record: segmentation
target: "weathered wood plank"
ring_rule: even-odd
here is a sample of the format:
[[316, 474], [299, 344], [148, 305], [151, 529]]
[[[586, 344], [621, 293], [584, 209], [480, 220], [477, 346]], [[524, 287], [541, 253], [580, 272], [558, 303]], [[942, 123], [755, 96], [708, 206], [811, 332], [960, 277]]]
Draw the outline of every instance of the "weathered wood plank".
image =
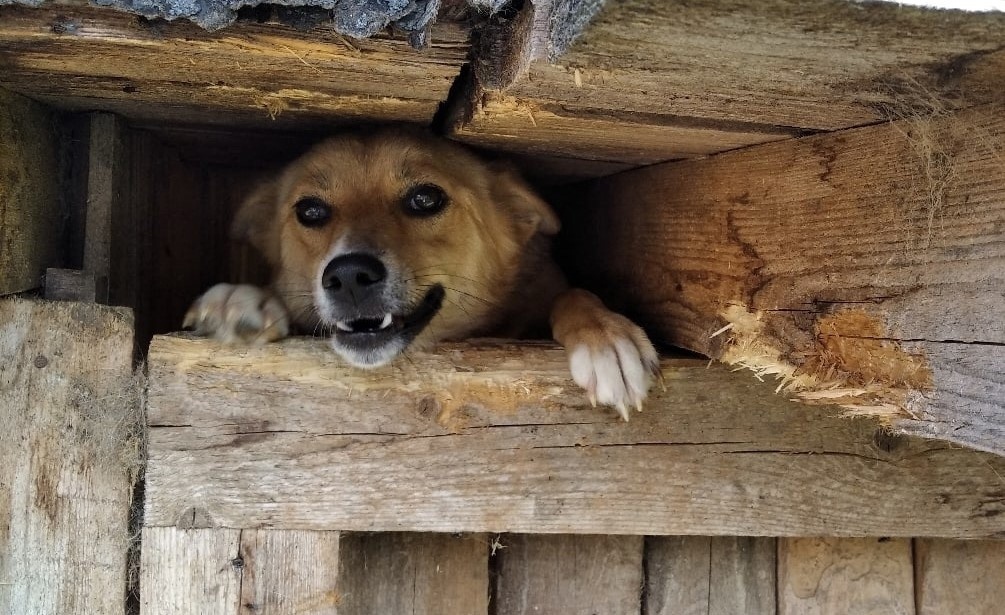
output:
[[83, 257], [84, 270], [94, 275], [97, 285], [97, 300], [115, 305], [135, 306], [140, 282], [138, 256], [141, 250], [137, 228], [141, 222], [148, 219], [131, 198], [130, 133], [123, 120], [113, 114], [96, 113], [89, 116], [89, 141], [86, 150], [88, 160]]
[[675, 536], [671, 537], [647, 537], [646, 542], [646, 588], [645, 615], [727, 615], [736, 613], [773, 615], [776, 611], [776, 540], [771, 538]]
[[963, 541], [932, 539], [917, 539], [915, 543], [915, 594], [918, 615], [935, 615], [958, 612], [979, 613], [994, 613], [1000, 611], [1005, 603], [1005, 541]]
[[59, 138], [56, 118], [41, 105], [25, 98], [0, 89], [0, 295], [15, 293], [42, 286], [45, 268], [60, 266], [62, 256], [60, 240], [63, 229], [64, 210], [60, 198]]
[[569, 51], [556, 60], [548, 47], [552, 23], [547, 12], [566, 3], [524, 2], [522, 14], [502, 22], [517, 57], [501, 63], [480, 57], [475, 64], [478, 83], [489, 89], [505, 88], [504, 94], [473, 87], [457, 114], [459, 139], [518, 150], [526, 139], [554, 154], [593, 159], [652, 162], [717, 152], [755, 142], [766, 142], [797, 131], [830, 131], [868, 124], [924, 110], [943, 109], [1000, 100], [999, 84], [1005, 72], [1005, 54], [1000, 48], [1005, 15], [931, 11], [882, 3], [850, 3], [844, 0], [772, 0], [753, 3], [741, 0], [706, 0], [676, 5], [669, 11], [660, 0], [609, 1]]
[[1005, 453], [1005, 313], [1003, 295], [1005, 284], [1005, 113], [993, 106], [928, 120], [907, 121], [757, 147], [704, 160], [675, 163], [624, 173], [586, 185], [571, 198], [564, 229], [578, 258], [568, 260], [580, 281], [636, 316], [662, 341], [787, 379], [785, 384], [859, 412], [883, 414], [902, 428], [936, 435], [981, 448]]
[[748, 615], [772, 615], [776, 613], [776, 538], [730, 537], [713, 537], [711, 541], [709, 615], [726, 615], [737, 613]]
[[340, 615], [368, 615], [374, 613], [420, 613], [442, 615], [484, 615], [488, 613], [489, 580], [488, 575], [489, 543], [480, 535], [414, 534], [393, 533], [345, 535], [340, 564], [339, 581], [342, 600], [338, 611]]
[[97, 298], [97, 283], [94, 275], [86, 271], [71, 269], [47, 268], [45, 273], [44, 290], [44, 298], [49, 300], [60, 301], [96, 302]]
[[0, 299], [0, 580], [0, 612], [36, 615], [78, 613], [120, 615], [125, 609], [127, 551], [130, 543], [128, 524], [133, 477], [138, 468], [139, 393], [132, 381], [132, 317], [127, 311], [88, 304]]
[[[295, 530], [245, 530], [240, 533], [240, 557], [243, 561], [240, 585], [240, 615], [296, 615], [307, 613], [314, 615], [336, 615], [343, 612], [340, 607], [342, 597], [338, 587], [340, 541], [339, 532]], [[407, 611], [384, 611], [389, 613]]]
[[148, 356], [150, 455], [147, 477], [146, 523], [172, 526], [199, 510], [216, 526], [309, 529], [647, 534], [991, 536], [1005, 531], [1005, 517], [975, 514], [1004, 499], [999, 486], [1004, 460], [941, 443], [889, 436], [872, 421], [842, 419], [840, 409], [797, 405], [774, 393], [772, 385], [697, 360], [664, 360], [667, 391], [655, 390], [645, 412], [622, 424], [609, 409], [593, 408], [570, 380], [564, 351], [547, 344], [446, 345], [435, 353], [419, 353], [384, 369], [362, 372], [343, 366], [322, 340], [294, 339], [258, 348], [228, 349], [205, 339], [155, 336]]
[[140, 597], [141, 601], [141, 615], [167, 615], [205, 613], [224, 615], [238, 615], [241, 603], [241, 583], [244, 561], [240, 556], [241, 531], [234, 529], [186, 529], [145, 527], [142, 532]]
[[384, 36], [355, 42], [320, 27], [305, 33], [282, 25], [239, 22], [220, 33], [210, 33], [183, 20], [171, 22], [145, 20], [117, 11], [87, 6], [82, 2], [65, 2], [40, 8], [0, 7], [0, 84], [62, 108], [111, 111], [133, 119], [270, 128], [331, 127], [333, 121], [407, 120], [428, 123], [466, 60], [468, 31], [454, 23], [444, 21], [433, 28], [430, 47], [421, 53], [410, 48], [405, 38]]
[[495, 614], [500, 615], [528, 615], [536, 613], [561, 613], [569, 615], [589, 615], [600, 613], [627, 615], [640, 613], [641, 594], [643, 586], [642, 560], [643, 552], [643, 538], [639, 536], [608, 536], [528, 535], [504, 535], [495, 556], [499, 561], [494, 582]]
[[710, 614], [711, 544], [712, 538], [705, 536], [669, 536], [665, 537], [647, 537], [645, 545], [645, 609], [643, 615], [706, 615]]
[[[805, 538], [801, 539], [779, 539], [779, 559], [778, 614], [783, 615], [845, 615], [849, 613], [882, 613], [894, 615], [911, 615], [915, 614], [910, 540], [865, 538], [859, 539]], [[956, 605], [950, 612], [980, 612], [970, 610], [967, 601]]]

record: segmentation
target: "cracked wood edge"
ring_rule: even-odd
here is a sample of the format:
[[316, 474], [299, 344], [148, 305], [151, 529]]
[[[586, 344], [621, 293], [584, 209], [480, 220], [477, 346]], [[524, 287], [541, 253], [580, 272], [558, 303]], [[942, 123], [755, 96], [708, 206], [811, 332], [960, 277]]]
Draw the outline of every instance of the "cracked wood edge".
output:
[[1005, 497], [1000, 490], [1001, 459], [944, 444], [891, 435], [870, 419], [847, 420], [837, 408], [806, 408], [774, 394], [773, 386], [701, 361], [667, 359], [661, 365], [668, 390], [656, 389], [645, 410], [624, 424], [609, 409], [593, 408], [570, 380], [564, 351], [552, 345], [493, 343], [444, 345], [432, 353], [416, 353], [386, 368], [362, 372], [342, 365], [322, 340], [294, 339], [257, 348], [227, 349], [209, 340], [155, 336], [149, 355], [148, 417], [151, 424], [145, 522], [154, 526], [172, 526], [195, 518], [205, 527], [254, 527], [322, 530], [752, 535], [897, 535], [987, 537], [1005, 533]]
[[954, 114], [904, 121], [755, 147], [707, 159], [655, 166], [591, 182], [570, 193], [564, 223], [573, 277], [646, 325], [655, 338], [751, 369], [760, 376], [775, 376], [802, 401], [840, 404], [853, 413], [878, 415], [900, 429], [1005, 454], [1005, 320], [1001, 319], [1005, 272], [1005, 125], [1001, 105], [990, 105]]

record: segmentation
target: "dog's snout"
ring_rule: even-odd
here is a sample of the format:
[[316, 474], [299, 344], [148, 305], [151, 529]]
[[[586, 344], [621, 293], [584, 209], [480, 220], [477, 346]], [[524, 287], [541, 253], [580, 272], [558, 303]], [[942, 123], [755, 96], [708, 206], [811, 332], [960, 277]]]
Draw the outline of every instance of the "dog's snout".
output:
[[369, 254], [361, 253], [351, 253], [334, 258], [326, 266], [322, 276], [322, 285], [330, 295], [337, 297], [343, 296], [353, 299], [358, 302], [377, 290], [387, 278], [387, 270], [384, 264], [377, 258]]

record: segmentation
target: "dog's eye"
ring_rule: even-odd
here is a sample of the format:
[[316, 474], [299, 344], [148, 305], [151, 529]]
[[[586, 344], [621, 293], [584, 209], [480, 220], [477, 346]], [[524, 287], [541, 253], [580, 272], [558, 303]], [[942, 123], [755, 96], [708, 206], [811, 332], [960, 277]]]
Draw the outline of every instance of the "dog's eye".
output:
[[441, 211], [447, 205], [447, 199], [442, 189], [437, 186], [430, 184], [418, 186], [412, 189], [405, 198], [403, 203], [406, 213], [416, 216], [428, 216], [433, 215]]
[[327, 223], [331, 216], [331, 207], [321, 199], [316, 197], [306, 197], [298, 201], [295, 205], [296, 216], [300, 224], [307, 227], [319, 227]]

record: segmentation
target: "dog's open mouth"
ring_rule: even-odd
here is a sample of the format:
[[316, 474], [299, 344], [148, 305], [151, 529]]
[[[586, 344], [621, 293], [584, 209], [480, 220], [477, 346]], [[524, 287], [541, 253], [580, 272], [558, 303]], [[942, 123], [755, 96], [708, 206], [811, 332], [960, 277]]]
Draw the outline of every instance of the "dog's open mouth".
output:
[[[368, 317], [335, 321], [333, 341], [339, 347], [367, 356], [375, 356], [385, 354], [378, 351], [388, 345], [399, 346], [402, 350], [425, 328], [442, 306], [445, 294], [444, 287], [434, 284], [411, 310], [399, 314], [388, 312], [379, 317]], [[352, 361], [356, 363], [367, 364], [371, 361]]]

